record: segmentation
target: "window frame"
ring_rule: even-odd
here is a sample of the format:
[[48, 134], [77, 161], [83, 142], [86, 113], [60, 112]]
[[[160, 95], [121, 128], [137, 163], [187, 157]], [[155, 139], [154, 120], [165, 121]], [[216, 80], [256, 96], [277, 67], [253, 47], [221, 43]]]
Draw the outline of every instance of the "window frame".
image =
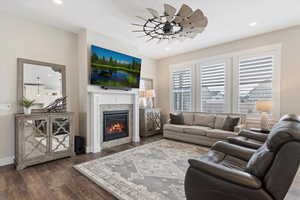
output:
[[197, 97], [195, 102], [196, 104], [196, 111], [199, 112], [204, 112], [201, 107], [202, 101], [202, 88], [201, 84], [202, 84], [201, 78], [201, 73], [202, 71], [201, 66], [206, 66], [218, 64], [223, 63], [225, 64], [224, 91], [225, 96], [224, 97], [224, 113], [226, 113], [230, 112], [232, 107], [231, 100], [231, 95], [230, 95], [232, 91], [231, 84], [232, 64], [232, 59], [229, 57], [219, 57], [221, 58], [208, 59], [201, 61], [197, 64], [197, 72], [196, 91], [196, 95]]
[[173, 72], [180, 71], [187, 69], [191, 70], [191, 105], [192, 103], [191, 110], [189, 111], [180, 111], [183, 112], [194, 112], [195, 110], [195, 86], [194, 82], [196, 77], [195, 74], [195, 64], [193, 63], [186, 63], [188, 64], [171, 65], [170, 68], [170, 76], [169, 81], [170, 89], [169, 87], [170, 111], [173, 112], [177, 112], [180, 110], [175, 110], [174, 107], [173, 88]]
[[[280, 84], [281, 78], [280, 80], [281, 68], [281, 44], [276, 46], [264, 47], [257, 49], [242, 52], [233, 57], [234, 61], [234, 66], [233, 77], [233, 97], [234, 101], [233, 106], [233, 111], [235, 112], [239, 112], [239, 108], [238, 110], [239, 104], [239, 64], [240, 60], [254, 58], [256, 57], [273, 56], [273, 62], [272, 85], [272, 99], [273, 107], [271, 113], [272, 118], [277, 119], [281, 118], [280, 117]], [[247, 117], [251, 119], [255, 119], [259, 118], [260, 115], [256, 114], [247, 114]]]

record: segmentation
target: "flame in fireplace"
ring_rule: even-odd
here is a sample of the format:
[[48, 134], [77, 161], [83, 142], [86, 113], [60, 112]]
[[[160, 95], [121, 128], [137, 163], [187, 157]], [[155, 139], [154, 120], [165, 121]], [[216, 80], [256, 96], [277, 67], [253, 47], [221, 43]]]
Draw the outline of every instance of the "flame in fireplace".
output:
[[122, 132], [123, 132], [125, 128], [123, 124], [119, 123], [114, 123], [116, 124], [113, 124], [109, 127], [107, 127], [107, 133]]

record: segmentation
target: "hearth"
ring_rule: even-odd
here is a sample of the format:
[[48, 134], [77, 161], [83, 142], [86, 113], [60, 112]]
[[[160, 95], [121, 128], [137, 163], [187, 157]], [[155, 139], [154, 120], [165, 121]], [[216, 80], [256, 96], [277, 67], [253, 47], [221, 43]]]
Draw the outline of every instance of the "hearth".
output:
[[128, 137], [129, 135], [128, 121], [129, 111], [127, 110], [122, 110], [118, 111], [107, 111], [103, 112], [103, 124], [104, 122], [103, 131], [103, 141], [105, 142], [121, 138]]

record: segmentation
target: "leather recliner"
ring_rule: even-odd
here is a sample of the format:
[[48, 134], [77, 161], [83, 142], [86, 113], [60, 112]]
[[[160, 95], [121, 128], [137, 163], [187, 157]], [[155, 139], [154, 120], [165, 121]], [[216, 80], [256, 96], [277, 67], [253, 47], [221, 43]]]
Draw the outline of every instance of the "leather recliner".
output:
[[256, 150], [224, 142], [217, 142], [212, 148], [210, 152], [198, 159], [189, 159], [190, 166], [186, 172], [185, 183], [185, 191], [187, 200], [279, 200], [283, 200], [297, 172], [300, 162], [300, 117], [293, 115], [287, 115], [282, 118], [273, 128], [266, 141], [260, 148]]
[[266, 140], [268, 136], [268, 134], [256, 132], [249, 130], [243, 130], [237, 135], [239, 136], [229, 137], [228, 136], [227, 141], [230, 143], [246, 147], [254, 149], [258, 149], [259, 148], [263, 145]]

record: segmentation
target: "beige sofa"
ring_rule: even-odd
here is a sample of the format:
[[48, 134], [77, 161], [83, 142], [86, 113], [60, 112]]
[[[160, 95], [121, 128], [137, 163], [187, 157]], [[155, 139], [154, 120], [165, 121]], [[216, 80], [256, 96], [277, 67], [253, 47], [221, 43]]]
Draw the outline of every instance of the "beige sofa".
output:
[[[194, 113], [190, 113], [186, 112], [188, 113], [183, 113], [183, 125], [170, 124], [170, 121], [164, 125], [163, 131], [163, 135], [165, 138], [172, 139], [208, 146], [212, 146], [215, 142], [224, 140], [228, 137], [236, 136], [239, 132], [241, 130], [245, 127], [246, 115], [242, 114], [216, 113], [206, 113], [200, 112]], [[234, 128], [234, 132], [222, 130], [222, 129], [226, 116], [235, 117], [240, 117], [239, 124]]]

